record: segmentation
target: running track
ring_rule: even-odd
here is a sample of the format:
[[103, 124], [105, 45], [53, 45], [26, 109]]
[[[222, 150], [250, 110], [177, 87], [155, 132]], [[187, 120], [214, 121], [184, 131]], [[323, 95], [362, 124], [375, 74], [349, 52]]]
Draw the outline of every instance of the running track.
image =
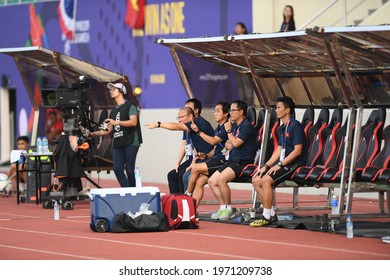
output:
[[[121, 260], [125, 259], [152, 260], [156, 259], [175, 260], [185, 260], [232, 259], [241, 260], [266, 259], [274, 260], [307, 259], [333, 260], [338, 259], [390, 259], [390, 245], [382, 243], [379, 239], [356, 237], [348, 240], [344, 235], [305, 231], [273, 228], [252, 228], [248, 226], [243, 226], [201, 221], [199, 230], [179, 230], [160, 233], [127, 233], [121, 234], [92, 232], [89, 228], [90, 216], [88, 200], [82, 201], [76, 201], [74, 210], [67, 211], [61, 210], [61, 219], [57, 221], [53, 220], [53, 210], [44, 208], [31, 203], [24, 203], [17, 206], [15, 196], [9, 197], [0, 197], [0, 260]], [[367, 211], [377, 211], [377, 201], [360, 199], [354, 203], [354, 207]], [[300, 195], [301, 204], [324, 204], [325, 197]], [[251, 196], [249, 191], [238, 190], [233, 190], [233, 199], [246, 199]], [[287, 194], [278, 194], [278, 202], [282, 207], [284, 203], [291, 201], [291, 196]], [[201, 205], [199, 212], [209, 212], [216, 208], [212, 205]], [[105, 186], [116, 187], [111, 180], [101, 180], [100, 185]], [[162, 192], [168, 192], [166, 185], [157, 185]], [[207, 189], [205, 199], [211, 199], [211, 192]], [[309, 212], [302, 212], [297, 214], [305, 215]]]

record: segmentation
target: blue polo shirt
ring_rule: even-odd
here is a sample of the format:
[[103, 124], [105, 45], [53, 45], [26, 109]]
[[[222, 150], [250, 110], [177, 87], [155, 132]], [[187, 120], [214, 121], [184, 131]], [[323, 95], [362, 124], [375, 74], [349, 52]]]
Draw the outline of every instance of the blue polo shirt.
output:
[[240, 139], [245, 142], [240, 146], [231, 150], [229, 154], [229, 160], [240, 160], [253, 162], [256, 155], [257, 148], [256, 143], [257, 132], [249, 120], [246, 118], [238, 125], [233, 125], [232, 132], [235, 137]]
[[[198, 135], [197, 132], [193, 131], [191, 127], [192, 122], [190, 122], [185, 123], [185, 124], [189, 130], [189, 136], [193, 145], [198, 152], [201, 152], [207, 154], [211, 152], [213, 150], [214, 146], [209, 144]], [[214, 130], [209, 122], [202, 117], [200, 116], [196, 118], [195, 117], [194, 122], [201, 131], [206, 134], [210, 136], [214, 136]]]
[[301, 165], [306, 165], [308, 153], [308, 148], [307, 141], [305, 135], [304, 130], [300, 122], [292, 118], [291, 118], [287, 125], [282, 125], [279, 131], [278, 140], [278, 145], [286, 149], [285, 156], [286, 157], [293, 151], [296, 145], [303, 144], [302, 153], [292, 162]]
[[216, 136], [222, 140], [221, 142], [217, 143], [215, 149], [214, 153], [214, 157], [225, 159], [225, 155], [222, 154], [225, 144], [228, 139], [228, 138], [224, 125], [218, 125], [214, 132], [214, 136]]

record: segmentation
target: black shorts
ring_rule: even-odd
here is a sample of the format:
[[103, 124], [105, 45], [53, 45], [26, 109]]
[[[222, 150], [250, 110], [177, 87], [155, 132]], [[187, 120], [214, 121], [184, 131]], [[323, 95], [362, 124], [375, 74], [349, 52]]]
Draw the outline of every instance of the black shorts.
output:
[[240, 175], [244, 167], [249, 164], [253, 164], [253, 161], [237, 160], [233, 160], [229, 161], [230, 160], [226, 161], [224, 165], [219, 168], [218, 170], [220, 173], [227, 168], [231, 168], [234, 172], [235, 174], [235, 178], [238, 178]]
[[208, 169], [208, 175], [209, 177], [213, 175], [215, 171], [216, 171], [225, 164], [226, 160], [219, 158], [215, 158], [213, 157], [205, 161], [206, 164]]
[[274, 181], [274, 185], [273, 186], [274, 188], [278, 186], [278, 185], [286, 180], [292, 179], [291, 178], [295, 171], [299, 166], [298, 164], [292, 163], [290, 164], [288, 164], [277, 171], [275, 174], [269, 175]]

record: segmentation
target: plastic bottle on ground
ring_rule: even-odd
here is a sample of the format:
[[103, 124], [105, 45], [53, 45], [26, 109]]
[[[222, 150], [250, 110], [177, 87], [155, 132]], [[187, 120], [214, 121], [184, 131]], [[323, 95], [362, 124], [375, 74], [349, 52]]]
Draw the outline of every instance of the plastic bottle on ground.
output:
[[283, 221], [289, 221], [293, 220], [293, 215], [289, 214], [285, 214], [287, 215], [280, 215], [276, 216], [278, 217], [278, 220]]
[[59, 210], [59, 206], [57, 200], [55, 200], [54, 205], [54, 220], [58, 220], [60, 219]]
[[353, 238], [353, 224], [352, 217], [349, 213], [349, 215], [347, 215], [346, 223], [347, 237], [348, 238]]
[[332, 210], [332, 214], [336, 215], [337, 213], [338, 215], [338, 200], [336, 196], [337, 195], [333, 195], [332, 197], [331, 204]]
[[142, 187], [142, 183], [140, 170], [139, 167], [136, 167], [134, 172], [135, 176], [136, 183], [136, 187]]

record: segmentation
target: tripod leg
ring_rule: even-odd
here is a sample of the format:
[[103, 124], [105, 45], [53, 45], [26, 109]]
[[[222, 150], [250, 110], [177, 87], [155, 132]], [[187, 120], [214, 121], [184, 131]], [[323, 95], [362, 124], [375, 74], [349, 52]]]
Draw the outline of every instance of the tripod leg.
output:
[[97, 188], [102, 188], [100, 186], [87, 176], [85, 177], [86, 179], [87, 180]]

